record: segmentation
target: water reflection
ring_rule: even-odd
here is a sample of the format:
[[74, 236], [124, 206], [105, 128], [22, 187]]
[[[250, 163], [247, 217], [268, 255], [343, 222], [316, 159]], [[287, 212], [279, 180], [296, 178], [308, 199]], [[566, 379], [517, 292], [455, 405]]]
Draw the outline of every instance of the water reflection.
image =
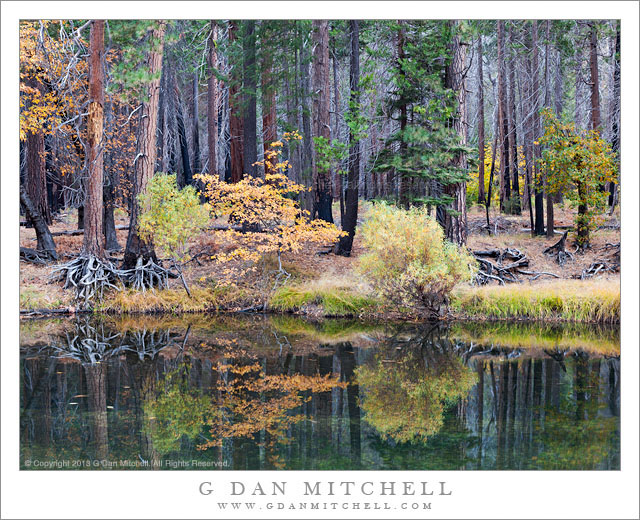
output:
[[83, 461], [79, 469], [619, 469], [619, 435], [620, 357], [615, 351], [615, 331], [602, 331], [612, 342], [595, 341], [590, 330], [584, 349], [575, 348], [581, 341], [557, 330], [538, 338], [530, 331], [508, 331], [528, 338], [528, 343], [516, 339], [512, 349], [491, 329], [495, 341], [489, 342], [486, 330], [435, 326], [380, 326], [325, 322], [317, 324], [290, 319], [190, 322], [118, 323], [89, 319], [64, 323], [50, 332], [46, 323], [23, 330], [21, 353], [21, 462], [23, 469], [35, 469], [33, 461]]

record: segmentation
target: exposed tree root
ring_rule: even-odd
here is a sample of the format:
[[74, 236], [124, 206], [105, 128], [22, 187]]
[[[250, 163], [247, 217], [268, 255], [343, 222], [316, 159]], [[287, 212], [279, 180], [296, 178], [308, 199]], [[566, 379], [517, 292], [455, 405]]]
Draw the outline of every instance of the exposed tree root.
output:
[[54, 280], [64, 281], [64, 288], [67, 289], [73, 286], [76, 292], [75, 296], [76, 300], [83, 300], [86, 307], [95, 297], [102, 298], [105, 287], [119, 290], [116, 284], [121, 278], [123, 272], [118, 269], [110, 262], [101, 260], [92, 255], [81, 255], [76, 258], [68, 262], [55, 266], [50, 277]]
[[565, 231], [559, 241], [543, 250], [543, 254], [548, 255], [554, 257], [557, 263], [561, 266], [565, 264], [567, 260], [574, 260], [573, 254], [566, 250], [566, 239], [569, 231]]

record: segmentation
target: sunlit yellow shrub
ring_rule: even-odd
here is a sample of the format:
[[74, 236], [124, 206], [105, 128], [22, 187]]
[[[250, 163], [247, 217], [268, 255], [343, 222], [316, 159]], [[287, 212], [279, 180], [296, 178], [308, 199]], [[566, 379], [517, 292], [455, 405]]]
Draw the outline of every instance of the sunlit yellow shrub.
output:
[[470, 280], [473, 275], [475, 261], [467, 251], [450, 242], [445, 240], [443, 230], [424, 208], [413, 208], [407, 211], [385, 204], [379, 204], [372, 207], [369, 219], [361, 226], [364, 245], [368, 252], [360, 257], [359, 269], [372, 283], [378, 294], [400, 304], [424, 309], [432, 315], [441, 315], [446, 308], [450, 292], [456, 284]]

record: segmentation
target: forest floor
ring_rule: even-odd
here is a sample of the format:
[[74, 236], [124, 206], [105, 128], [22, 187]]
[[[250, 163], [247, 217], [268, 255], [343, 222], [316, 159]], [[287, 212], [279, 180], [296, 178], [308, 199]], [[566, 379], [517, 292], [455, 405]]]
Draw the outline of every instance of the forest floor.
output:
[[[291, 275], [285, 286], [273, 291], [276, 266], [276, 258], [266, 258], [252, 271], [234, 279], [232, 283], [222, 280], [224, 270], [210, 258], [212, 254], [232, 248], [230, 244], [220, 243], [214, 235], [205, 233], [191, 241], [191, 253], [197, 257], [184, 266], [184, 274], [192, 293], [191, 299], [187, 296], [179, 280], [171, 280], [169, 290], [138, 293], [126, 290], [112, 293], [96, 306], [96, 310], [115, 313], [138, 312], [174, 312], [261, 310], [267, 301], [267, 309], [316, 317], [329, 316], [353, 316], [383, 319], [421, 319], [420, 313], [380, 300], [357, 271], [358, 258], [364, 251], [360, 234], [356, 233], [352, 257], [322, 254], [328, 248], [306, 245], [300, 253], [283, 255], [283, 266]], [[487, 233], [483, 207], [470, 208], [468, 218], [469, 230], [468, 247], [473, 250], [516, 248], [529, 258], [528, 271], [551, 273], [557, 276], [543, 275], [533, 281], [533, 276], [519, 275], [521, 282], [498, 286], [496, 281], [489, 286], [468, 286], [456, 288], [452, 300], [452, 317], [465, 318], [563, 319], [573, 321], [618, 321], [620, 300], [620, 273], [599, 273], [594, 279], [580, 280], [581, 274], [606, 253], [606, 245], [620, 242], [619, 217], [614, 214], [592, 235], [591, 248], [561, 266], [541, 252], [560, 238], [530, 237], [528, 213], [521, 216], [490, 215], [492, 234]], [[51, 266], [41, 266], [20, 261], [20, 309], [29, 313], [40, 309], [76, 311], [72, 292], [49, 280]], [[80, 252], [83, 238], [82, 234], [54, 236], [61, 262]], [[76, 230], [76, 211], [69, 211], [57, 216], [50, 229], [54, 233]], [[573, 225], [573, 210], [566, 207], [555, 207], [555, 223], [557, 227]], [[36, 248], [35, 230], [20, 227], [20, 246]], [[124, 211], [117, 210], [116, 226], [128, 226], [128, 217]], [[120, 246], [125, 244], [128, 230], [117, 229]], [[571, 233], [567, 241], [567, 251], [575, 251]], [[115, 264], [122, 256], [122, 252], [112, 252]], [[365, 220], [368, 206], [364, 203], [360, 213]]]

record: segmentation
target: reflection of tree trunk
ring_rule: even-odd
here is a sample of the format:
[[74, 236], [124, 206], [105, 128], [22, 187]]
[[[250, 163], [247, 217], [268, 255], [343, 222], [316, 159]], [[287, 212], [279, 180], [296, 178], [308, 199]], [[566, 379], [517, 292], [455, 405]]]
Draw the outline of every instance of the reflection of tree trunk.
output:
[[[331, 415], [331, 391], [321, 392], [316, 393], [317, 405], [317, 409], [318, 433], [320, 437], [319, 441], [322, 443], [331, 439], [332, 434]], [[326, 376], [331, 374], [332, 368], [332, 356], [318, 356], [319, 376]]]
[[576, 408], [576, 419], [581, 420], [585, 419], [586, 392], [588, 381], [588, 354], [581, 352], [576, 354], [574, 384], [574, 388], [577, 407]]
[[506, 429], [508, 393], [507, 389], [510, 364], [506, 362], [499, 365], [498, 400], [497, 435], [497, 452], [496, 459], [497, 469], [505, 469]]
[[515, 469], [513, 466], [513, 457], [515, 454], [514, 446], [516, 425], [515, 426], [517, 397], [518, 381], [518, 361], [514, 361], [509, 363], [510, 367], [509, 380], [508, 411], [508, 435], [507, 439], [508, 453], [508, 467], [511, 469]]
[[483, 442], [483, 427], [484, 405], [484, 373], [485, 363], [481, 360], [476, 361], [476, 367], [478, 379], [477, 394], [477, 422], [476, 426], [478, 438], [478, 452], [477, 469], [482, 468]]
[[106, 459], [108, 452], [108, 434], [106, 400], [106, 388], [107, 366], [103, 363], [99, 363], [92, 365], [84, 365], [84, 370], [87, 382], [87, 397], [88, 409], [91, 415], [92, 423], [92, 441], [94, 445], [95, 453], [95, 459], [99, 460]]
[[340, 344], [338, 350], [341, 362], [341, 380], [349, 383], [346, 390], [347, 394], [347, 403], [349, 418], [350, 444], [352, 461], [359, 467], [361, 460], [361, 433], [360, 410], [358, 405], [359, 387], [355, 382], [353, 376], [356, 363], [355, 356], [351, 343]]

